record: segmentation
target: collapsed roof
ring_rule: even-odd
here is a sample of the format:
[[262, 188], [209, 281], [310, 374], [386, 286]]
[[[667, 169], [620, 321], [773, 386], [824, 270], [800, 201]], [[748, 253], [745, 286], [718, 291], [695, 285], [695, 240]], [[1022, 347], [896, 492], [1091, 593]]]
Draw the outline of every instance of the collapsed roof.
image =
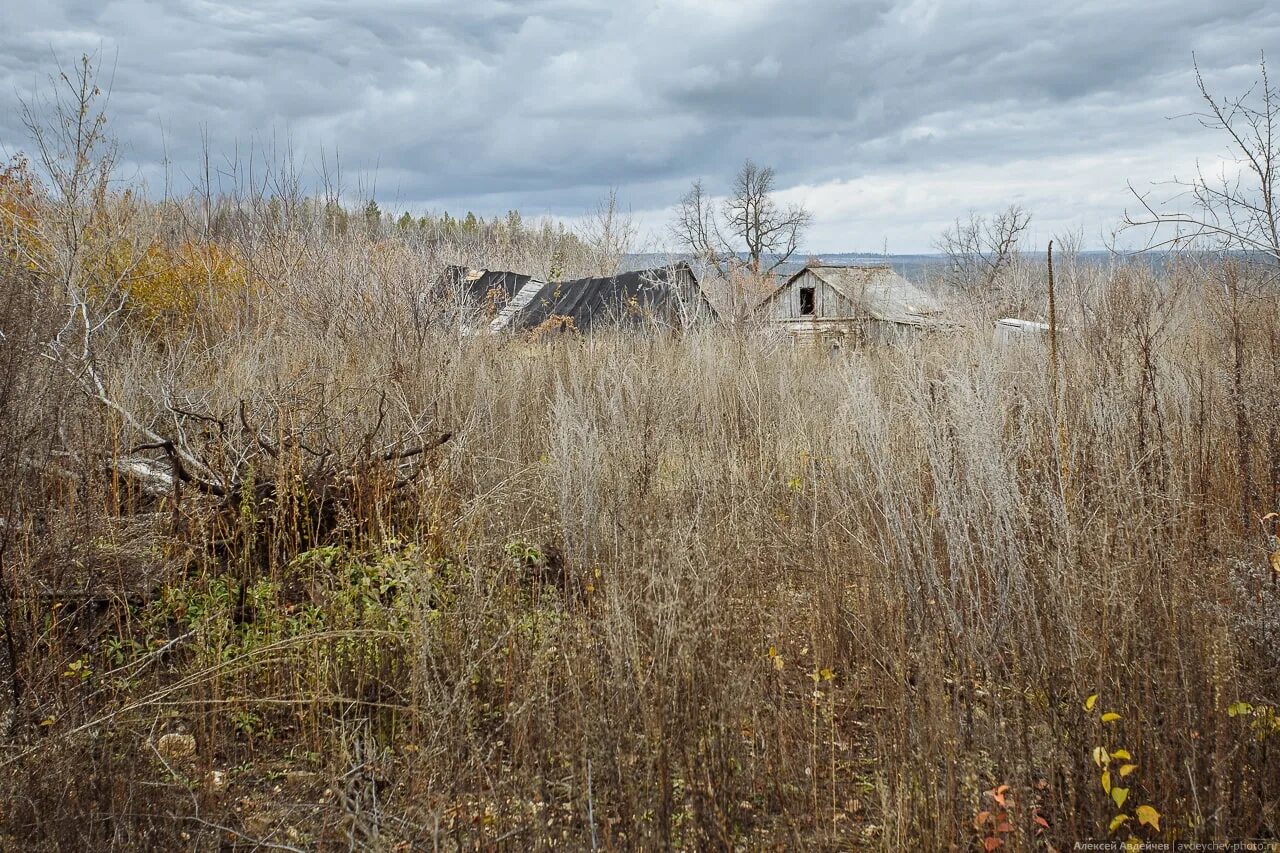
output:
[[491, 300], [498, 304], [505, 304], [530, 282], [535, 280], [532, 276], [506, 271], [493, 271], [485, 269], [472, 269], [461, 266], [451, 265], [446, 268], [441, 284], [442, 289], [447, 295], [464, 298], [477, 303], [483, 303]]
[[636, 325], [651, 319], [682, 327], [712, 316], [712, 309], [688, 264], [682, 262], [666, 267], [622, 273], [611, 277], [581, 279], [543, 284], [533, 293], [532, 282], [509, 303], [515, 309], [503, 324], [494, 322], [493, 331], [536, 328], [549, 321], [561, 321], [583, 331], [602, 325]]

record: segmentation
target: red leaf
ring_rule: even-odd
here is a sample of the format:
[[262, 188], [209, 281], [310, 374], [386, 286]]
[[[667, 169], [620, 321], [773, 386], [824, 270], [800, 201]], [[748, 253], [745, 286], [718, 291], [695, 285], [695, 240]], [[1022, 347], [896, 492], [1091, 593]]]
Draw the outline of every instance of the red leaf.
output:
[[974, 824], [975, 829], [980, 831], [990, 817], [990, 812], [984, 810], [979, 812], [975, 817]]
[[1012, 825], [1006, 821], [1006, 822], [1001, 823], [996, 827], [996, 831], [1002, 833], [1010, 833], [1014, 831], [1014, 829]]
[[1034, 821], [1039, 825], [1045, 829], [1049, 829], [1049, 824], [1047, 820], [1043, 817], [1038, 814], [1034, 816]]
[[1003, 840], [996, 837], [989, 837], [983, 841], [983, 846], [986, 853], [990, 853], [1003, 845]]

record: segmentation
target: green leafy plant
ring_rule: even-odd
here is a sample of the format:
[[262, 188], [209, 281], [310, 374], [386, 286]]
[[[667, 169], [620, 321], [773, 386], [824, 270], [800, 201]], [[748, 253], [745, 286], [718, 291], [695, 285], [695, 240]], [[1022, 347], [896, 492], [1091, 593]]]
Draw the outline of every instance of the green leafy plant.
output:
[[77, 679], [82, 682], [86, 681], [93, 676], [92, 666], [88, 655], [84, 655], [70, 662], [63, 674], [64, 677]]
[[523, 565], [532, 565], [543, 561], [543, 551], [535, 545], [520, 540], [506, 544], [505, 549], [508, 556], [513, 560]]

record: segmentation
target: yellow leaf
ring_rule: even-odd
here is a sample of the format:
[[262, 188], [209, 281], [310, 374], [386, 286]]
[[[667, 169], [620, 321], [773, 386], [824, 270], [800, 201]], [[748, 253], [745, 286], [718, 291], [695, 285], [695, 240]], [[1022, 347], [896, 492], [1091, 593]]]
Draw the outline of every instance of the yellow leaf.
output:
[[1084, 708], [1087, 712], [1091, 712], [1095, 706], [1099, 695], [1095, 693], [1089, 696], [1085, 701]]
[[1280, 549], [1269, 553], [1269, 562], [1272, 569], [1276, 574], [1280, 574]]
[[1120, 814], [1113, 818], [1109, 825], [1109, 831], [1114, 832], [1122, 825], [1129, 820], [1129, 816], [1126, 814]]
[[1137, 818], [1140, 824], [1150, 826], [1157, 831], [1160, 831], [1159, 823], [1161, 816], [1159, 812], [1153, 807], [1149, 805], [1141, 805], [1135, 810]]
[[1131, 755], [1126, 749], [1117, 749], [1111, 753], [1111, 757], [1128, 761], [1133, 759]]
[[1101, 785], [1105, 793], [1111, 794], [1112, 789], [1110, 771], [1104, 771], [1101, 776]]
[[1104, 747], [1098, 746], [1093, 751], [1093, 758], [1096, 764], [1100, 767], [1104, 766], [1109, 762], [1110, 757], [1107, 751]]
[[1119, 774], [1121, 778], [1126, 777], [1139, 767], [1135, 764], [1124, 764], [1119, 769]]
[[1114, 787], [1110, 791], [1111, 796], [1117, 807], [1122, 807], [1127, 797], [1129, 790], [1128, 788]]
[[1105, 723], [1113, 722], [1121, 719], [1122, 718], [1120, 714], [1113, 712], [1106, 712], [1101, 717], [1101, 721]]

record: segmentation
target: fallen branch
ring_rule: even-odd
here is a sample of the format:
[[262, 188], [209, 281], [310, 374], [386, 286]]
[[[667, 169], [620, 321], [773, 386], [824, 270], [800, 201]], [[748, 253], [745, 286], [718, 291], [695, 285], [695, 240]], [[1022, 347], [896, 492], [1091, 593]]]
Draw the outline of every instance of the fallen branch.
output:
[[181, 482], [191, 485], [201, 492], [224, 498], [229, 494], [227, 488], [214, 481], [204, 479], [191, 474], [184, 463], [183, 454], [179, 453], [173, 442], [166, 439], [136, 446], [131, 452], [135, 453], [145, 450], [159, 449], [164, 451], [170, 463], [173, 475]]
[[382, 455], [382, 459], [386, 461], [390, 461], [407, 458], [420, 455], [441, 446], [451, 440], [454, 435], [450, 432], [445, 432], [429, 444], [420, 445], [412, 448], [400, 451], [388, 451]]

